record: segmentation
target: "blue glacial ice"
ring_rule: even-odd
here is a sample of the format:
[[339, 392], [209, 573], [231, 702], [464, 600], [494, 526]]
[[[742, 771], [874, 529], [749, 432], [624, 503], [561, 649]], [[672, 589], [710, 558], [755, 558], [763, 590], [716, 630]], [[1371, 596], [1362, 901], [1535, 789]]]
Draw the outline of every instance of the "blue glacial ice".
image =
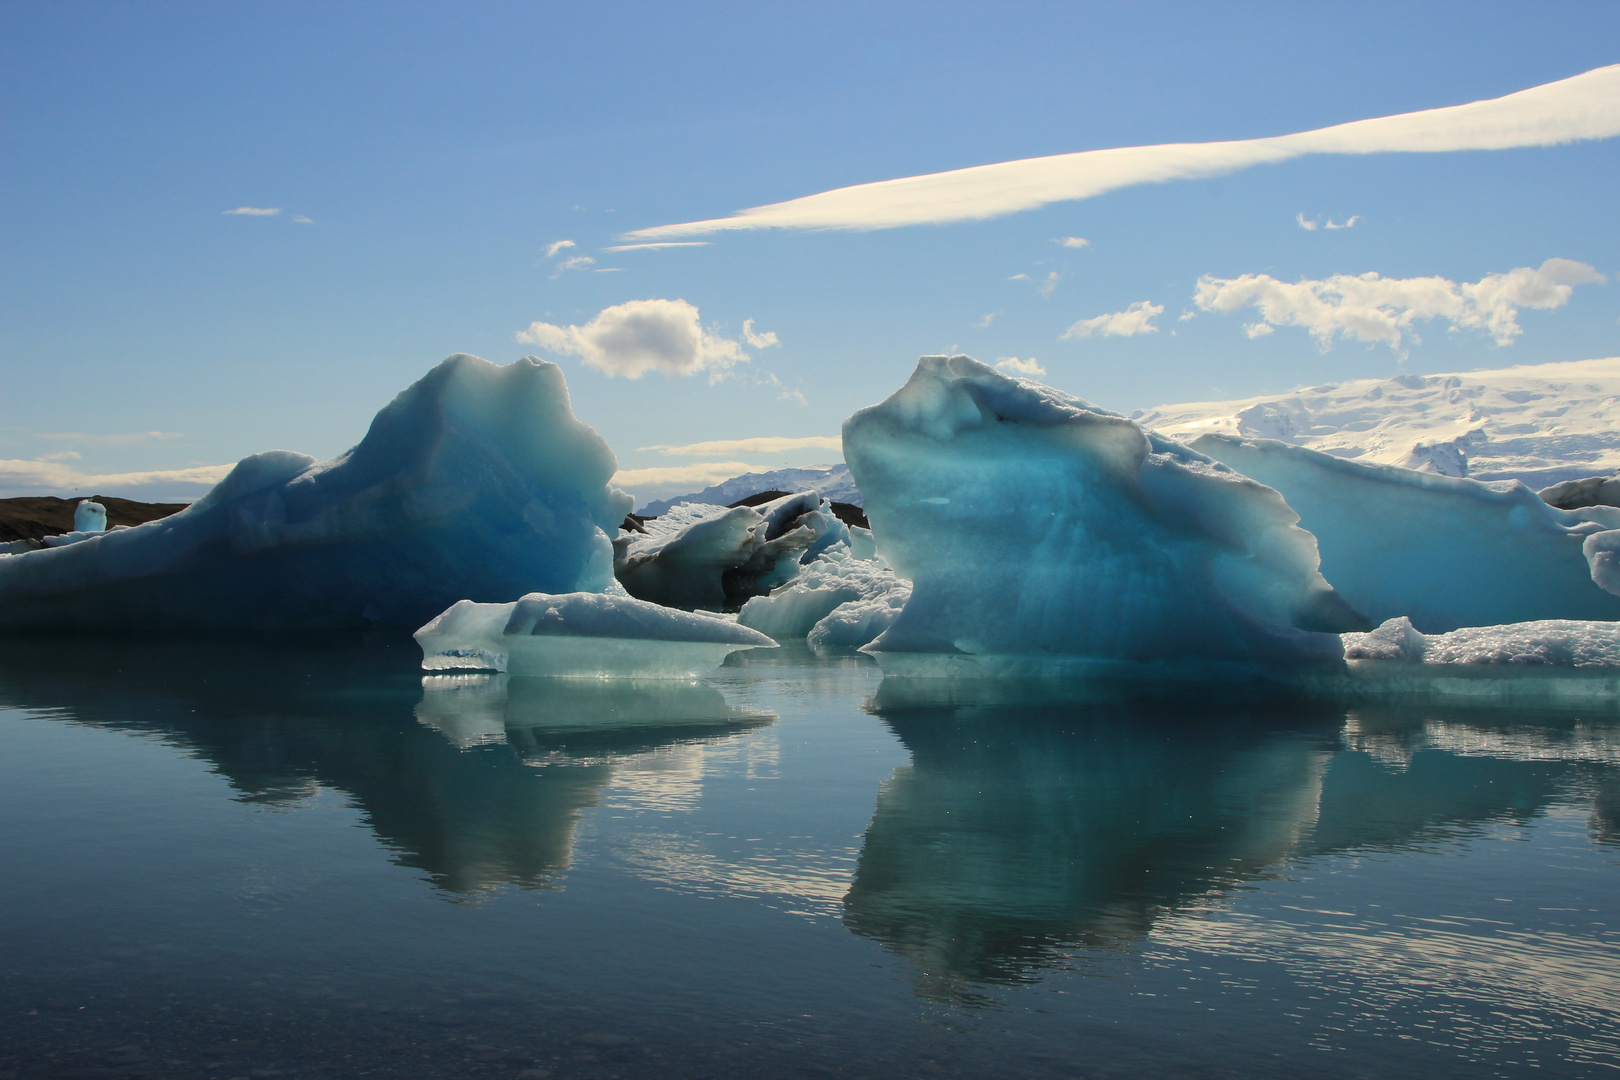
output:
[[822, 553], [802, 568], [794, 579], [765, 595], [748, 600], [739, 613], [738, 622], [782, 641], [806, 639], [813, 648], [854, 648], [867, 644], [890, 626], [911, 595], [911, 585], [874, 557], [857, 557], [848, 546], [840, 544]]
[[1620, 544], [1620, 507], [1597, 505], [1568, 510], [1550, 506], [1518, 480], [1488, 482], [1348, 460], [1278, 441], [1211, 434], [1197, 438], [1192, 447], [1279, 491], [1319, 542], [1322, 572], [1351, 606], [1379, 622], [1404, 615], [1425, 632], [1553, 619], [1620, 620], [1620, 586], [1613, 553]]
[[908, 383], [883, 403], [860, 411], [843, 426], [844, 451], [884, 556], [897, 574], [914, 582], [912, 596], [890, 627], [866, 647], [889, 673], [1006, 675], [1203, 666], [1207, 670], [1343, 656], [1338, 632], [1372, 627], [1319, 573], [1316, 542], [1277, 492], [1123, 417], [1037, 383], [1009, 377], [964, 355], [923, 357]]
[[88, 533], [105, 532], [107, 528], [107, 512], [104, 505], [89, 499], [84, 499], [79, 502], [75, 509], [73, 531]]
[[617, 463], [605, 440], [573, 415], [561, 368], [531, 357], [503, 367], [462, 353], [448, 358], [380, 410], [360, 444], [327, 463], [284, 450], [249, 456], [201, 500], [173, 516], [139, 526], [91, 535], [68, 545], [0, 557], [0, 598], [8, 629], [205, 629], [330, 628], [420, 624], [458, 600], [503, 601], [534, 591], [602, 590], [613, 584], [610, 535], [630, 508], [631, 497], [608, 486]]
[[457, 602], [414, 634], [424, 654], [422, 668], [432, 671], [483, 670], [522, 676], [649, 679], [693, 679], [718, 666], [730, 652], [777, 645], [770, 637], [721, 617], [682, 611], [621, 595], [575, 592], [559, 595], [533, 593], [511, 603]]

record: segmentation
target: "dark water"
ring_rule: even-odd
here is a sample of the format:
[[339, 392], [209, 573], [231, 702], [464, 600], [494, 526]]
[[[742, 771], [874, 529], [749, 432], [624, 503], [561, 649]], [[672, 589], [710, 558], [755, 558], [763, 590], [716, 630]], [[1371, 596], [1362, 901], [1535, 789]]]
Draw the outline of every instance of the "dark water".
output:
[[9, 643], [0, 667], [0, 953], [0, 1077], [434, 1077], [1611, 1076], [1620, 1064], [1620, 721], [1613, 715], [1435, 711], [1278, 702], [1064, 702], [1062, 692], [885, 683], [869, 663], [784, 650], [692, 685], [585, 684], [491, 678], [421, 678], [408, 639], [308, 644]]

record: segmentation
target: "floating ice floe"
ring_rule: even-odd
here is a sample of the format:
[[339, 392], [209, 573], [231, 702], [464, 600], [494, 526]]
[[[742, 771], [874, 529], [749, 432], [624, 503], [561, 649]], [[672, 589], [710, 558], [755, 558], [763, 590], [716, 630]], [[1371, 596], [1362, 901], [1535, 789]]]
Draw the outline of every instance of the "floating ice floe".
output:
[[503, 367], [460, 353], [442, 362], [378, 413], [362, 442], [328, 463], [284, 450], [249, 456], [202, 499], [177, 514], [136, 527], [96, 534], [63, 546], [0, 557], [0, 603], [8, 630], [79, 629], [328, 628], [420, 624], [459, 599], [498, 601], [535, 591], [603, 590], [613, 583], [610, 536], [630, 507], [630, 496], [607, 486], [617, 464], [604, 439], [573, 415], [561, 368], [531, 357]]
[[856, 413], [843, 427], [844, 452], [887, 561], [914, 585], [911, 597], [891, 626], [866, 647], [890, 674], [1082, 673], [1102, 666], [1239, 665], [1342, 656], [1337, 632], [1372, 628], [1319, 573], [1316, 542], [1276, 491], [1113, 413], [1034, 382], [1011, 378], [966, 356], [922, 358], [908, 384], [884, 402]]
[[533, 593], [511, 603], [458, 602], [416, 632], [425, 670], [485, 670], [523, 676], [653, 679], [692, 679], [718, 666], [730, 652], [777, 645], [766, 635], [723, 618], [677, 610], [625, 596], [577, 592], [560, 595]]
[[632, 596], [668, 606], [734, 611], [751, 597], [763, 595], [794, 577], [803, 563], [835, 543], [851, 539], [848, 530], [817, 492], [808, 491], [785, 496], [755, 507], [721, 507], [691, 503], [678, 505], [659, 518], [643, 522], [644, 534], [621, 534], [615, 541], [615, 576]]
[[782, 641], [806, 638], [814, 648], [863, 646], [890, 626], [911, 595], [911, 585], [877, 559], [856, 557], [849, 546], [837, 545], [803, 567], [796, 578], [767, 595], [748, 600], [739, 613], [738, 622]]
[[1605, 569], [1614, 555], [1593, 561], [1587, 553], [1611, 552], [1620, 535], [1603, 536], [1620, 527], [1620, 507], [1593, 505], [1571, 510], [1556, 509], [1519, 481], [1485, 482], [1349, 460], [1275, 440], [1245, 439], [1219, 434], [1199, 437], [1192, 447], [1279, 491], [1318, 541], [1322, 572], [1349, 604], [1378, 622], [1404, 615], [1426, 632], [1551, 619], [1620, 620], [1620, 584], [1606, 585]]
[[73, 532], [95, 533], [107, 531], [107, 512], [104, 505], [89, 499], [80, 500], [75, 509]]

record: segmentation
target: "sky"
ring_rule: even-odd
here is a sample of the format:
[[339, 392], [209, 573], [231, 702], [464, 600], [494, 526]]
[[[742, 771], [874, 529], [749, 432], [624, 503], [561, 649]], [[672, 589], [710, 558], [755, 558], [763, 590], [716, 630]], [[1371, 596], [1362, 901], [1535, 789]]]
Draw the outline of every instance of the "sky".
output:
[[1620, 4], [1293, 4], [222, 4], [61, 2], [0, 7], [0, 495], [91, 493], [192, 498], [239, 457], [276, 447], [330, 457], [358, 442], [375, 410], [447, 355], [466, 351], [503, 364], [532, 353], [562, 364], [578, 415], [609, 439], [628, 487], [645, 502], [754, 469], [837, 461], [841, 421], [899, 388], [922, 353], [962, 352], [1124, 413], [1169, 402], [1249, 396], [1326, 382], [1582, 359], [1620, 354], [1620, 72]]

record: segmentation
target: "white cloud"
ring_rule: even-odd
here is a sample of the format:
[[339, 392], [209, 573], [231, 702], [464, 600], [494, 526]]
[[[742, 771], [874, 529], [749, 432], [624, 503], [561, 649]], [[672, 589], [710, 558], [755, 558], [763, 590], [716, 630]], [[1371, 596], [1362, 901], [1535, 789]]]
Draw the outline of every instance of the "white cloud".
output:
[[1035, 358], [1021, 359], [1014, 357], [998, 358], [994, 366], [998, 369], [1029, 377], [1043, 376], [1047, 373], [1045, 368], [1039, 364]]
[[557, 263], [550, 277], [554, 279], [558, 278], [564, 273], [571, 270], [583, 270], [592, 267], [596, 261], [593, 257], [585, 255], [576, 255]]
[[636, 488], [673, 486], [678, 489], [693, 488], [700, 489], [745, 473], [765, 471], [765, 467], [737, 461], [619, 470], [610, 482], [622, 488]]
[[1064, 339], [1138, 335], [1157, 332], [1158, 328], [1152, 324], [1152, 320], [1163, 312], [1163, 306], [1144, 301], [1131, 303], [1124, 311], [1111, 313], [1079, 321], [1072, 325], [1060, 336]]
[[648, 371], [685, 376], [708, 370], [712, 383], [734, 364], [750, 359], [738, 343], [702, 329], [698, 309], [684, 300], [651, 299], [631, 301], [604, 309], [583, 326], [559, 326], [537, 321], [516, 335], [518, 341], [538, 346], [547, 351], [581, 356], [585, 364], [613, 377], [639, 378]]
[[36, 438], [112, 446], [124, 446], [156, 441], [163, 441], [184, 438], [182, 434], [158, 431], [126, 433], [88, 433], [76, 432], [54, 433], [39, 433]]
[[1361, 215], [1352, 215], [1342, 223], [1336, 222], [1329, 218], [1325, 222], [1319, 219], [1307, 219], [1301, 212], [1296, 215], [1296, 219], [1300, 227], [1308, 231], [1314, 231], [1320, 228], [1324, 228], [1328, 230], [1336, 230], [1353, 228]]
[[[159, 470], [106, 474], [87, 473], [55, 461], [0, 460], [0, 497], [34, 494], [65, 495], [75, 493], [127, 494], [137, 498], [189, 498], [200, 494], [223, 478], [235, 465], [205, 466], [174, 470]], [[155, 495], [154, 488], [163, 490]]]
[[1252, 323], [1244, 324], [1243, 328], [1246, 335], [1250, 340], [1254, 340], [1269, 335], [1274, 332], [1274, 328], [1270, 324], [1262, 322]]
[[1065, 248], [1077, 249], [1081, 249], [1089, 246], [1089, 241], [1085, 238], [1070, 236], [1069, 237], [1055, 238], [1054, 242]]
[[1007, 280], [1016, 280], [1030, 282], [1035, 288], [1038, 294], [1047, 299], [1055, 289], [1060, 278], [1060, 274], [1056, 271], [1050, 271], [1045, 279], [1038, 282], [1025, 272], [1013, 275]]
[[1329, 230], [1333, 230], [1353, 228], [1361, 215], [1352, 215], [1344, 223], [1336, 223], [1330, 219], [1326, 221], [1325, 228]]
[[1284, 136], [1223, 142], [1170, 144], [1096, 150], [1013, 161], [845, 187], [784, 202], [746, 209], [728, 217], [639, 229], [626, 234], [626, 240], [653, 242], [739, 230], [770, 228], [864, 230], [989, 219], [1058, 202], [1083, 199], [1139, 184], [1212, 177], [1312, 154], [1428, 153], [1547, 146], [1620, 135], [1620, 65], [1612, 65], [1495, 99], [1359, 121]]
[[989, 328], [1000, 312], [990, 312], [983, 316], [980, 320], [973, 324], [975, 328], [985, 329]]
[[1309, 231], [1316, 231], [1320, 226], [1320, 221], [1313, 219], [1306, 219], [1302, 211], [1296, 214], [1297, 222], [1300, 228]]
[[709, 246], [710, 241], [680, 241], [676, 242], [660, 242], [625, 244], [610, 246], [602, 249], [609, 252], [618, 252], [640, 250], [658, 250], [704, 246]]
[[[1567, 304], [1575, 285], [1607, 280], [1589, 265], [1554, 257], [1537, 268], [1521, 267], [1505, 273], [1485, 275], [1479, 282], [1459, 283], [1440, 277], [1389, 279], [1371, 272], [1359, 276], [1337, 275], [1324, 279], [1286, 283], [1265, 274], [1248, 274], [1232, 279], [1200, 278], [1193, 300], [1201, 309], [1229, 314], [1253, 305], [1259, 312], [1263, 325], [1304, 327], [1324, 352], [1337, 337], [1384, 344], [1398, 350], [1415, 320], [1443, 319], [1455, 330], [1476, 330], [1489, 334], [1497, 345], [1508, 346], [1523, 332], [1515, 320], [1518, 308], [1553, 309]], [[1251, 339], [1262, 332], [1248, 329]]]
[[281, 208], [261, 208], [244, 206], [221, 212], [227, 215], [260, 216], [273, 216], [281, 213]]
[[1189, 321], [1195, 318], [1197, 314], [1195, 310], [1191, 309], [1185, 309], [1178, 317], [1178, 322], [1184, 322]]
[[310, 218], [303, 215], [295, 215], [292, 219], [293, 223], [308, 224], [316, 223]]
[[783, 437], [767, 436], [725, 440], [713, 440], [681, 445], [656, 445], [637, 448], [639, 452], [655, 451], [666, 455], [703, 457], [736, 454], [778, 454], [804, 449], [843, 451], [841, 437], [816, 436], [806, 437]]
[[744, 341], [753, 348], [761, 349], [780, 345], [778, 337], [772, 330], [761, 333], [754, 332], [754, 319], [745, 319], [742, 328]]
[[553, 242], [547, 245], [544, 251], [544, 258], [553, 258], [560, 252], [567, 249], [571, 249], [577, 246], [573, 240], [566, 239]]
[[802, 390], [796, 389], [791, 389], [778, 394], [778, 400], [792, 402], [801, 405], [807, 405], [808, 401]]

